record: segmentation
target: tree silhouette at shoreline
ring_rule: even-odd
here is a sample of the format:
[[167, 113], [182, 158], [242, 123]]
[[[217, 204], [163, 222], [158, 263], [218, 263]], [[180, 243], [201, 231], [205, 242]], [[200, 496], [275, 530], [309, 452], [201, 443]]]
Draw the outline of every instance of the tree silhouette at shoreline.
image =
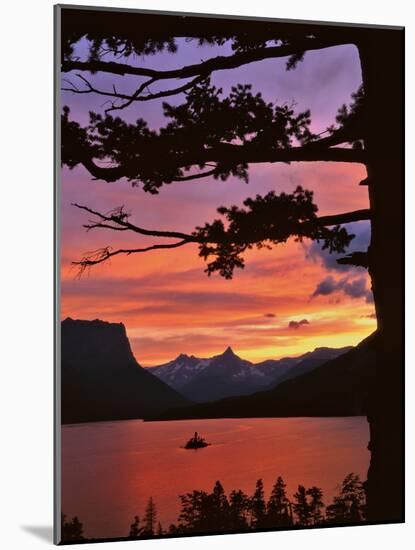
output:
[[70, 520], [68, 522], [66, 515], [62, 513], [61, 516], [61, 536], [62, 540], [67, 541], [73, 542], [80, 541], [84, 540], [83, 528], [83, 524], [79, 520], [77, 516], [75, 516]]
[[[181, 505], [176, 524], [170, 524], [169, 529], [164, 530], [161, 523], [156, 520], [157, 514], [155, 501], [151, 498], [147, 501], [143, 523], [138, 516], [134, 516], [127, 539], [144, 539], [175, 535], [229, 532], [238, 532], [299, 527], [314, 527], [337, 524], [342, 525], [364, 523], [366, 519], [366, 501], [364, 485], [356, 474], [350, 473], [345, 478], [332, 502], [324, 513], [323, 494], [321, 489], [315, 486], [308, 488], [300, 484], [291, 502], [286, 493], [286, 485], [280, 475], [271, 490], [269, 499], [265, 500], [264, 485], [261, 479], [257, 480], [254, 491], [250, 497], [239, 489], [233, 489], [227, 496], [220, 481], [216, 481], [211, 492], [196, 490], [179, 496]], [[66, 516], [62, 516], [62, 540], [66, 542], [80, 540], [100, 540], [83, 538], [83, 525], [76, 517], [70, 522], [66, 522]]]
[[292, 525], [293, 521], [291, 508], [291, 504], [286, 494], [286, 485], [280, 475], [273, 487], [270, 498], [267, 505], [267, 521], [270, 526], [286, 527]]
[[143, 529], [140, 525], [140, 520], [139, 516], [136, 515], [133, 522], [130, 527], [130, 531], [129, 536], [133, 538], [137, 538], [143, 531]]

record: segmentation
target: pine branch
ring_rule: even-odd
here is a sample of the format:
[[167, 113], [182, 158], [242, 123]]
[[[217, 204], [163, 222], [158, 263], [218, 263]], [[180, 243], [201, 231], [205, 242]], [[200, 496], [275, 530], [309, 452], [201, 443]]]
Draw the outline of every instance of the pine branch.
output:
[[113, 62], [106, 62], [99, 60], [84, 61], [72, 60], [64, 60], [61, 68], [62, 72], [68, 72], [73, 70], [88, 71], [93, 73], [100, 72], [110, 73], [118, 75], [133, 75], [158, 79], [189, 78], [204, 75], [208, 75], [215, 71], [237, 68], [243, 65], [271, 58], [289, 57], [306, 51], [317, 50], [351, 42], [344, 39], [319, 40], [314, 38], [298, 41], [293, 45], [288, 45], [260, 48], [227, 56], [218, 56], [198, 64], [190, 65], [175, 69], [162, 71], [143, 67], [138, 67], [128, 64]]
[[[189, 234], [177, 231], [153, 230], [140, 227], [129, 221], [130, 214], [120, 206], [106, 214], [76, 203], [72, 205], [93, 215], [99, 219], [83, 225], [87, 230], [104, 228], [116, 231], [129, 231], [146, 236], [179, 239], [172, 243], [153, 244], [146, 247], [113, 249], [108, 246], [85, 254], [80, 261], [73, 262], [79, 269], [79, 276], [88, 268], [106, 261], [117, 255], [128, 255], [156, 250], [177, 248], [192, 243], [198, 243], [200, 250], [200, 255], [206, 259], [211, 255], [216, 256], [216, 260], [208, 264], [207, 273], [218, 270], [227, 278], [231, 278], [234, 267], [243, 267], [242, 253], [254, 245], [259, 247], [267, 246], [266, 241], [273, 243], [285, 242], [291, 234], [300, 240], [304, 237], [318, 240], [322, 239], [330, 243], [330, 247], [343, 249], [342, 243], [346, 244], [352, 239], [338, 225], [357, 221], [370, 219], [370, 210], [361, 210], [320, 217], [314, 215], [315, 207], [311, 201], [313, 194], [298, 188], [292, 196], [283, 193], [279, 196], [272, 194], [254, 199], [247, 199], [244, 203], [250, 206], [248, 212], [234, 207], [230, 209], [220, 208], [219, 212], [225, 215], [231, 221], [227, 229], [218, 220], [201, 228], [197, 228], [193, 233]], [[284, 212], [288, 213], [287, 207], [294, 213], [297, 209], [299, 215], [310, 218], [300, 221], [278, 220], [278, 215], [273, 223], [266, 220], [263, 229], [249, 234], [245, 233], [247, 217], [265, 217], [256, 208], [265, 208], [262, 212], [273, 216], [268, 206], [274, 203], [276, 213], [281, 200], [284, 204]], [[335, 230], [318, 229], [336, 225]]]
[[[319, 147], [319, 142], [314, 142], [313, 144], [270, 151], [255, 149], [247, 145], [238, 145], [223, 143], [213, 147], [204, 149], [192, 157], [185, 155], [176, 159], [180, 167], [202, 165], [208, 162], [222, 163], [226, 165], [233, 164], [273, 163], [280, 162], [288, 163], [295, 162], [312, 162], [316, 161], [327, 162], [365, 163], [366, 157], [365, 151], [338, 147]], [[130, 177], [134, 172], [139, 173], [139, 162], [132, 162], [128, 166], [122, 165], [111, 167], [105, 167], [97, 165], [92, 157], [86, 155], [80, 160], [83, 165], [94, 178], [112, 183], [123, 177]], [[174, 178], [170, 181], [184, 181], [184, 178]], [[187, 179], [197, 179], [192, 176]]]

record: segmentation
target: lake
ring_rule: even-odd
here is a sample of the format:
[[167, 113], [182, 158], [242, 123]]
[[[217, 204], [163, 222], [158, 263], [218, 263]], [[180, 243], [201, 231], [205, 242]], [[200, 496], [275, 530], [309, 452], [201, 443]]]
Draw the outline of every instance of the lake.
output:
[[[148, 423], [138, 420], [70, 425], [62, 427], [62, 511], [70, 517], [77, 515], [84, 524], [84, 536], [96, 538], [128, 536], [130, 526], [135, 515], [143, 516], [148, 497], [152, 496], [157, 507], [158, 517], [164, 528], [176, 521], [180, 503], [178, 495], [197, 489], [211, 491], [216, 480], [220, 480], [227, 494], [233, 489], [242, 489], [249, 495], [253, 493], [256, 479], [263, 478], [267, 498], [278, 475], [282, 476], [287, 485], [287, 493], [290, 498], [300, 484], [308, 486], [317, 485], [323, 489], [325, 503], [329, 504], [343, 478], [352, 471], [365, 480], [369, 461], [367, 446], [369, 435], [368, 425], [365, 417], [347, 417], [343, 418], [278, 418], [190, 420]], [[213, 445], [204, 449], [186, 451], [182, 446], [196, 431]]]

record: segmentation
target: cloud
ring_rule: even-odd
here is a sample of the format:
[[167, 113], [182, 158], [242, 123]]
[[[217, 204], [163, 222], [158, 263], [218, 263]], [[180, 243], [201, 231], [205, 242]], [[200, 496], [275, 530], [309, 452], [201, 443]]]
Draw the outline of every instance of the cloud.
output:
[[369, 222], [364, 221], [348, 224], [345, 226], [349, 234], [356, 235], [344, 254], [331, 254], [327, 249], [323, 250], [321, 244], [315, 241], [308, 246], [305, 253], [307, 259], [324, 266], [328, 271], [347, 272], [354, 272], [359, 273], [366, 268], [337, 263], [337, 259], [356, 251], [366, 251], [369, 245], [370, 239], [370, 226]]
[[336, 280], [332, 275], [328, 275], [325, 279], [318, 283], [314, 291], [311, 296], [312, 299], [318, 296], [327, 296], [337, 292], [341, 292], [345, 295], [353, 299], [363, 298], [364, 297], [368, 303], [373, 303], [373, 296], [371, 290], [367, 288], [366, 277], [361, 277], [350, 279], [350, 277], [346, 277]]
[[289, 322], [288, 327], [292, 329], [297, 329], [304, 325], [308, 325], [310, 324], [308, 320], [307, 319], [303, 319], [300, 321], [295, 321], [293, 320]]
[[316, 288], [312, 294], [312, 298], [320, 295], [323, 296], [329, 295], [339, 289], [338, 284], [333, 277], [329, 274], [324, 280], [317, 284]]
[[265, 312], [264, 317], [270, 318], [274, 318], [276, 317], [274, 313], [266, 313]]
[[344, 293], [348, 296], [352, 298], [357, 298], [366, 297], [367, 293], [366, 282], [365, 278], [361, 277], [362, 278], [355, 279], [350, 282], [345, 282], [343, 288]]

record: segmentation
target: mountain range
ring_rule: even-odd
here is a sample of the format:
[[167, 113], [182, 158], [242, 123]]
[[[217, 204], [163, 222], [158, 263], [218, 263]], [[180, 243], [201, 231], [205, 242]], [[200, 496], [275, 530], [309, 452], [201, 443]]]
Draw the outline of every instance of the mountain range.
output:
[[72, 423], [139, 418], [146, 414], [157, 414], [169, 407], [183, 406], [189, 403], [182, 395], [138, 364], [132, 352], [123, 323], [110, 323], [99, 320], [89, 321], [67, 318], [61, 324], [61, 420], [63, 424]]
[[147, 368], [150, 372], [191, 401], [198, 402], [213, 401], [231, 396], [251, 394], [261, 390], [269, 389], [282, 382], [311, 371], [326, 362], [352, 349], [351, 347], [337, 348], [320, 347], [311, 352], [306, 353], [298, 357], [289, 357], [277, 360], [268, 360], [255, 364], [241, 358], [235, 354], [230, 346], [222, 354], [207, 358], [199, 358], [192, 355], [181, 354], [175, 359], [165, 364]]
[[290, 379], [286, 378], [270, 390], [257, 392], [251, 395], [230, 397], [209, 403], [203, 403], [172, 409], [159, 416], [145, 418], [145, 420], [166, 420], [200, 418], [275, 417], [296, 416], [346, 416], [367, 414], [368, 394], [375, 375], [375, 356], [376, 334], [375, 332], [355, 347], [315, 368]]
[[63, 424], [141, 418], [148, 420], [202, 418], [279, 416], [328, 416], [362, 414], [366, 411], [368, 390], [374, 370], [374, 351], [375, 333], [353, 348], [318, 348], [299, 357], [270, 360], [255, 364], [238, 357], [229, 346], [222, 354], [206, 359], [181, 354], [172, 362], [145, 369], [138, 364], [132, 352], [123, 323], [110, 323], [99, 320], [87, 321], [67, 318], [61, 324], [61, 420]]

